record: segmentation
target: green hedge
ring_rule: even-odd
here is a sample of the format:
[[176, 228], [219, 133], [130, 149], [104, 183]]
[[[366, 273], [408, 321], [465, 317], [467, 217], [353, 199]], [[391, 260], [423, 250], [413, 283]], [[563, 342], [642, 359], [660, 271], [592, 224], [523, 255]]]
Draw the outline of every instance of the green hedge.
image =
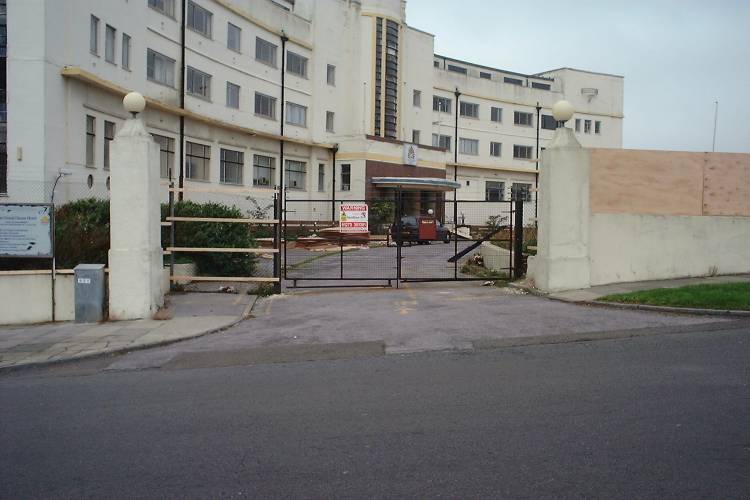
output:
[[[110, 241], [109, 200], [89, 198], [72, 202], [56, 208], [56, 249], [58, 268], [72, 268], [81, 263], [108, 263], [108, 253]], [[258, 246], [254, 242], [256, 229], [245, 224], [186, 222], [176, 224], [176, 246], [193, 247], [214, 247], [221, 248], [236, 247], [249, 248]], [[256, 255], [225, 253], [185, 253], [178, 255], [178, 261], [183, 262], [187, 260], [195, 262], [200, 274], [219, 276], [251, 276], [256, 264]], [[185, 201], [175, 204], [175, 215], [187, 217], [207, 217], [240, 218], [246, 217], [239, 208], [216, 203], [198, 203]], [[165, 226], [162, 230], [162, 242], [164, 247], [169, 246], [169, 228]], [[161, 206], [162, 221], [168, 214], [169, 210], [167, 203]], [[41, 268], [48, 268], [50, 264], [46, 261]], [[34, 260], [33, 264], [40, 265], [39, 261]]]
[[[202, 222], [176, 222], [176, 247], [185, 247], [250, 248], [256, 247], [253, 229], [246, 224]], [[228, 253], [190, 253], [179, 255], [195, 262], [200, 274], [215, 276], [250, 276], [254, 270], [257, 257], [252, 254]], [[217, 203], [197, 203], [190, 201], [183, 201], [175, 204], [175, 216], [182, 217], [241, 218], [246, 217], [240, 209]], [[170, 229], [165, 226], [162, 230], [162, 240], [166, 248], [170, 236]], [[165, 203], [162, 207], [162, 221], [168, 216], [169, 208]]]

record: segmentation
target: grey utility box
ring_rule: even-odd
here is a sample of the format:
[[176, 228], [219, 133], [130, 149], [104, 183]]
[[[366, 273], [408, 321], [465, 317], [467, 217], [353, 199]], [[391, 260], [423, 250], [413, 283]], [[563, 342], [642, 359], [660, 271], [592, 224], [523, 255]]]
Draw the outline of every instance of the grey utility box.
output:
[[105, 273], [103, 264], [80, 264], [74, 268], [74, 273], [75, 323], [87, 323], [100, 322], [104, 320], [105, 300]]

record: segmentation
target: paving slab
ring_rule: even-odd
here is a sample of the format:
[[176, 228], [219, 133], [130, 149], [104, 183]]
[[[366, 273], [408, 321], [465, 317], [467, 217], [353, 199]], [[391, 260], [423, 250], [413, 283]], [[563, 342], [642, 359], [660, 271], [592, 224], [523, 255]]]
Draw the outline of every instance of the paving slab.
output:
[[168, 297], [169, 307], [166, 314], [171, 319], [163, 320], [147, 319], [96, 324], [79, 324], [71, 322], [23, 326], [0, 327], [0, 370], [45, 363], [77, 359], [127, 350], [141, 349], [183, 339], [192, 338], [230, 326], [244, 317], [257, 297], [251, 295], [204, 293], [180, 294]]

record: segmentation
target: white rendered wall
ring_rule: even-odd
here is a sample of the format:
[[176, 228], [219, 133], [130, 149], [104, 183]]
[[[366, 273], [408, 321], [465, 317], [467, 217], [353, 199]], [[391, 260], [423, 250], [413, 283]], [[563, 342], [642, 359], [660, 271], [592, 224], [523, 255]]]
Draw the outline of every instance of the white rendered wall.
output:
[[663, 216], [628, 214], [591, 214], [590, 233], [591, 285], [612, 283], [710, 275], [715, 273], [722, 274], [750, 273], [750, 217], [696, 216]]

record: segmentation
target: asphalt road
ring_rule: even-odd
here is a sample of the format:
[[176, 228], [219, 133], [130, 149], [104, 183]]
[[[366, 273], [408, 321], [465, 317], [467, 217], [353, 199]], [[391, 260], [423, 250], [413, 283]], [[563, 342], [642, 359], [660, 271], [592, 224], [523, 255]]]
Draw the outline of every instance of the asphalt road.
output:
[[5, 375], [0, 380], [0, 498], [215, 498], [219, 497], [382, 498], [429, 497], [474, 498], [748, 498], [750, 494], [750, 328], [579, 343], [517, 347], [468, 353], [434, 352], [358, 359], [179, 370], [101, 371], [94, 365]]

